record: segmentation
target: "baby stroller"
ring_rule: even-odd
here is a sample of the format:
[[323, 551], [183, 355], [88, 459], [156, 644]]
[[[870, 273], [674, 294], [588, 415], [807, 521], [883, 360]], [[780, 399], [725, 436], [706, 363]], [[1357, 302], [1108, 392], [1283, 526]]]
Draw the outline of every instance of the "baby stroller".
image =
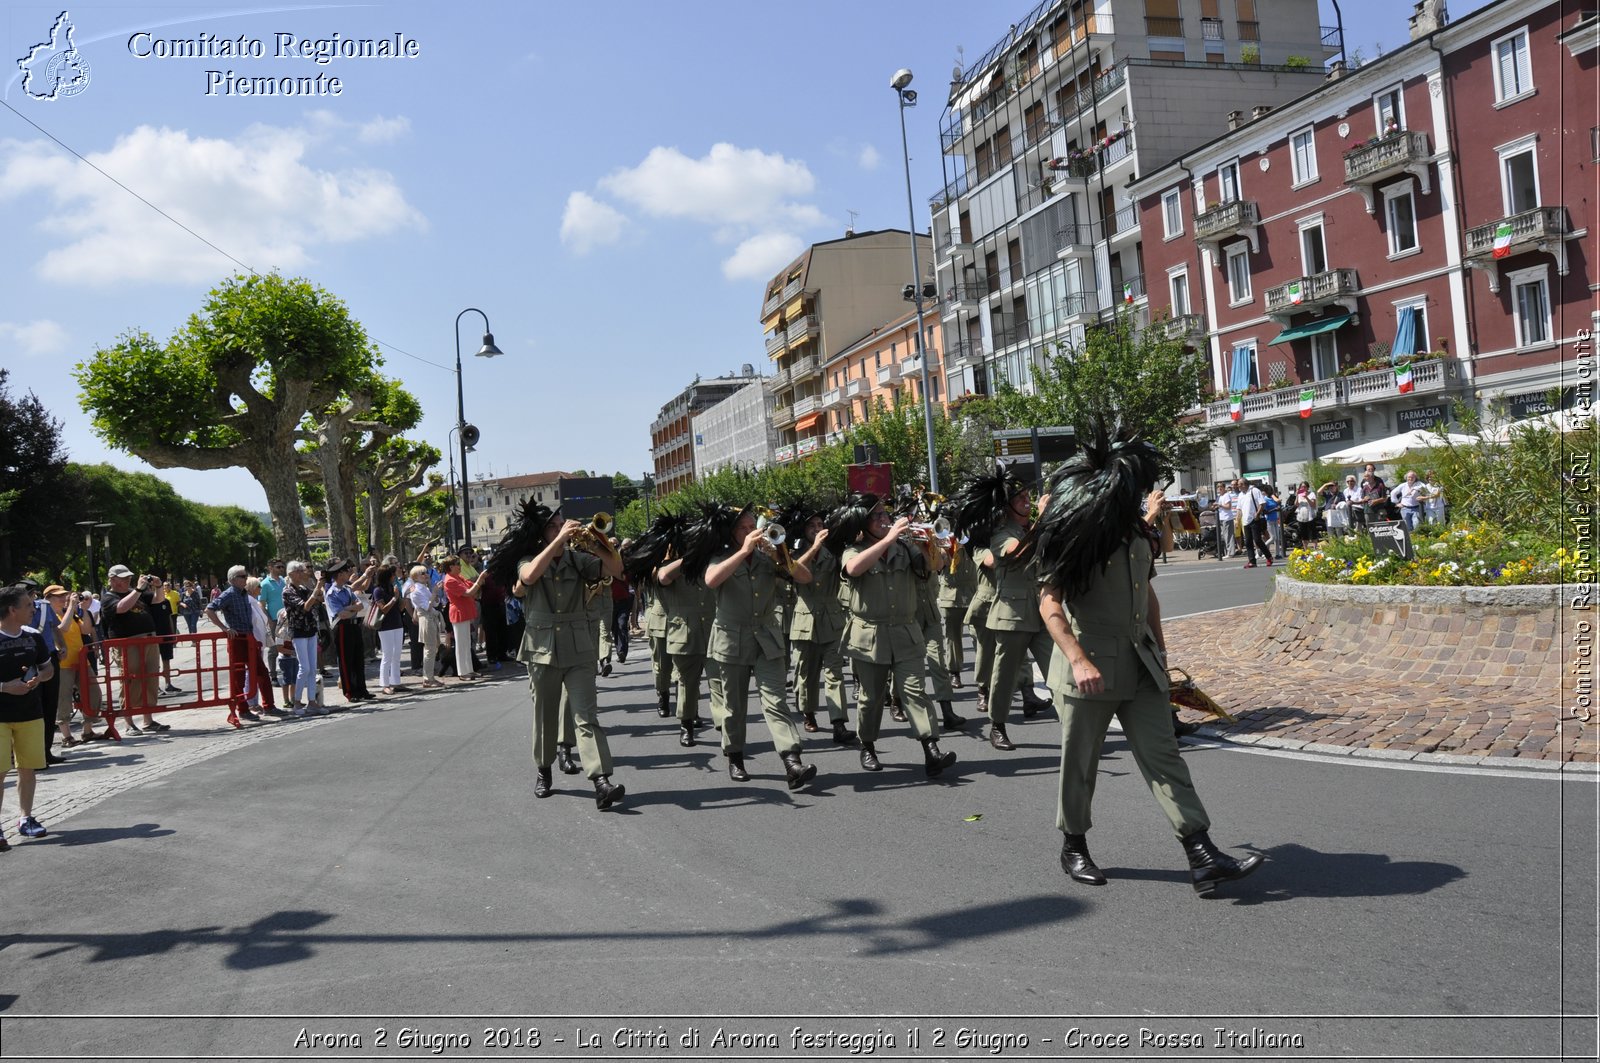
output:
[[1216, 512], [1208, 511], [1199, 515], [1200, 529], [1198, 535], [1197, 560], [1207, 557], [1219, 558], [1219, 535]]

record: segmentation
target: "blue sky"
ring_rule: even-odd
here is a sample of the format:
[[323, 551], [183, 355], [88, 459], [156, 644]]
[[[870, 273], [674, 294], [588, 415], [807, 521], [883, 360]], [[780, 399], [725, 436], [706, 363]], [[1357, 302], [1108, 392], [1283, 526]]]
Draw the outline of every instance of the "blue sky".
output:
[[[74, 97], [40, 102], [24, 94], [14, 61], [46, 37], [62, 6], [19, 2], [5, 5], [0, 199], [7, 249], [0, 275], [0, 364], [63, 419], [72, 458], [146, 468], [93, 437], [69, 368], [132, 327], [165, 338], [236, 265], [46, 139], [44, 130], [250, 268], [304, 276], [340, 296], [383, 348], [386, 368], [421, 398], [427, 415], [417, 435], [444, 448], [455, 416], [452, 326], [463, 307], [483, 308], [506, 358], [473, 360], [481, 328], [472, 314], [462, 321], [467, 415], [484, 433], [470, 472], [501, 475], [558, 468], [639, 474], [648, 466], [648, 422], [688, 380], [765, 362], [758, 315], [764, 280], [809, 242], [841, 236], [855, 210], [860, 230], [907, 225], [892, 71], [911, 66], [924, 101], [908, 114], [918, 227], [927, 227], [926, 201], [942, 184], [936, 138], [944, 87], [960, 46], [976, 58], [1032, 6], [925, 0], [911, 8], [878, 0], [780, 5], [743, 2], [564, 4], [541, 1], [319, 5], [118, 2], [68, 8], [91, 81]], [[301, 38], [403, 36], [417, 43], [416, 58], [308, 60], [273, 56], [278, 32]], [[1393, 0], [1343, 0], [1347, 42], [1367, 55], [1405, 43], [1410, 5]], [[210, 69], [246, 76], [338, 76], [342, 94], [293, 98], [206, 95]], [[246, 472], [162, 471], [189, 498], [265, 508], [263, 495]], [[266, 58], [137, 57], [150, 48], [149, 39], [260, 38]], [[1484, 4], [1454, 0], [1455, 19]]]

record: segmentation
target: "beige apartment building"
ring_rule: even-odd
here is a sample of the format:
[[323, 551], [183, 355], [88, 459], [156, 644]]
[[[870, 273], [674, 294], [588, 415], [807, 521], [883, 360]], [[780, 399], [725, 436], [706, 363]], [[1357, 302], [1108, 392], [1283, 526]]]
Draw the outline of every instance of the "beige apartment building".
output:
[[[880, 326], [841, 351], [824, 365], [822, 407], [828, 416], [828, 442], [840, 437], [844, 430], [866, 418], [879, 399], [889, 408], [900, 402], [922, 402], [922, 368], [915, 345], [916, 318], [914, 309]], [[924, 310], [924, 347], [928, 361], [929, 396], [934, 406], [942, 409], [947, 403], [942, 381], [942, 345], [937, 313]]]
[[476, 480], [471, 483], [469, 493], [472, 534], [480, 544], [491, 544], [504, 533], [517, 509], [528, 499], [555, 509], [560, 503], [559, 481], [572, 473], [553, 471], [525, 475]]
[[[874, 329], [905, 314], [910, 305], [902, 293], [913, 281], [909, 232], [891, 229], [859, 233], [849, 232], [841, 239], [815, 244], [770, 280], [761, 311], [767, 353], [776, 371], [766, 384], [776, 398], [771, 420], [778, 434], [777, 451], [779, 461], [801, 457], [822, 446], [830, 430], [823, 399], [828, 390], [823, 369]], [[917, 283], [933, 280], [931, 244], [927, 236], [917, 236], [918, 259], [924, 273]]]

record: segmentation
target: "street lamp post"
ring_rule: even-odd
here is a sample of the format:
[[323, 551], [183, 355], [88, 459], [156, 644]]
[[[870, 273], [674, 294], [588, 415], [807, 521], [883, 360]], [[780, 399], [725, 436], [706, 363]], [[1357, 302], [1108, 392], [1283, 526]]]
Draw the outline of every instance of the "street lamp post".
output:
[[84, 530], [86, 551], [86, 573], [85, 578], [88, 586], [92, 589], [98, 590], [95, 574], [94, 551], [94, 542], [93, 535], [97, 522], [92, 519], [75, 523]]
[[458, 389], [458, 421], [457, 426], [461, 463], [462, 532], [464, 546], [470, 548], [472, 544], [470, 519], [469, 482], [466, 457], [468, 450], [475, 444], [479, 437], [478, 429], [465, 421], [464, 408], [464, 398], [459, 331], [460, 320], [467, 312], [476, 313], [485, 320], [481, 347], [475, 354], [479, 357], [495, 357], [503, 353], [495, 344], [490, 324], [485, 313], [477, 308], [466, 308], [458, 315], [455, 322], [455, 334], [456, 352], [455, 367]]
[[95, 525], [96, 530], [102, 531], [102, 543], [103, 563], [109, 563], [111, 556], [111, 529], [115, 527], [114, 522], [100, 522]]
[[937, 464], [929, 385], [929, 374], [924, 339], [923, 292], [917, 251], [915, 214], [909, 165], [909, 151], [906, 130], [905, 110], [916, 103], [917, 93], [908, 88], [913, 78], [912, 70], [902, 68], [893, 75], [890, 86], [897, 92], [898, 99], [908, 207], [908, 226], [913, 273], [911, 286], [916, 318], [916, 349], [918, 353], [926, 437], [929, 491], [935, 494], [939, 491]]
[[248, 550], [248, 564], [250, 572], [254, 575], [256, 568], [256, 551], [259, 544], [253, 540], [245, 544]]

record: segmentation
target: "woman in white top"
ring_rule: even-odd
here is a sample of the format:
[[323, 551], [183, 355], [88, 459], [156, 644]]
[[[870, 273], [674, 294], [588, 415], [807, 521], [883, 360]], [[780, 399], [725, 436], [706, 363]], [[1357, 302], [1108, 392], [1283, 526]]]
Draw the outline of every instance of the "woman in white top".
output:
[[1444, 490], [1434, 470], [1428, 470], [1426, 477], [1427, 493], [1423, 501], [1423, 516], [1426, 523], [1433, 524], [1444, 524], [1446, 514], [1446, 506]]
[[423, 648], [422, 671], [424, 687], [435, 688], [444, 686], [435, 677], [435, 664], [440, 641], [440, 617], [434, 598], [435, 592], [431, 586], [429, 570], [425, 566], [417, 565], [410, 570], [409, 577], [403, 588], [406, 609], [411, 613], [417, 625], [417, 636]]

